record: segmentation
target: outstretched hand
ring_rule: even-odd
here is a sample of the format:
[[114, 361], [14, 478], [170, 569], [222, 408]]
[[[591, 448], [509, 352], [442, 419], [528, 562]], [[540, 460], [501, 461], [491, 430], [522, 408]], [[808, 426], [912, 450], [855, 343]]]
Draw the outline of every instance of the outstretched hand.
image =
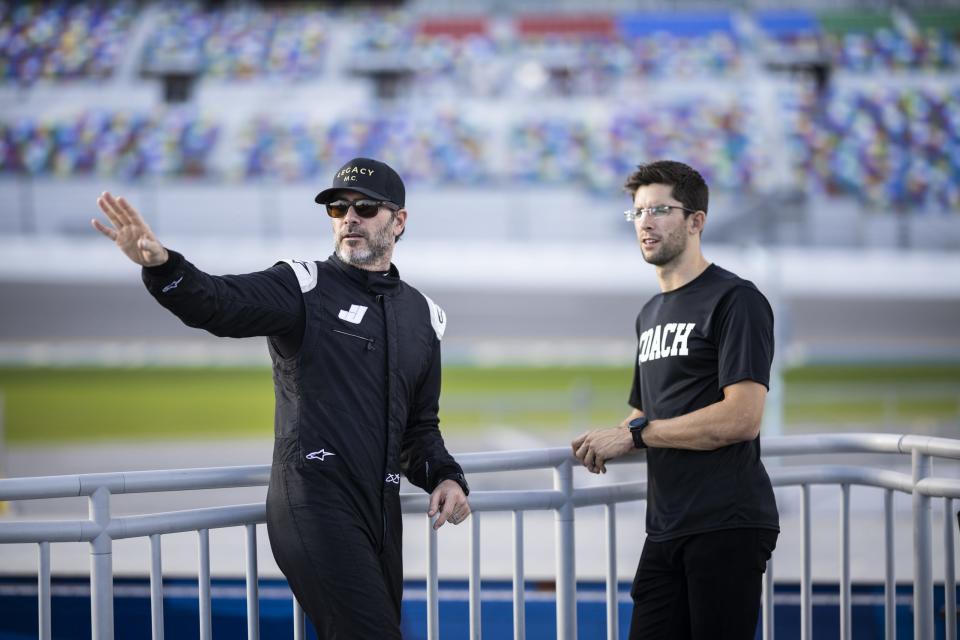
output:
[[428, 515], [431, 517], [440, 512], [433, 526], [434, 530], [439, 529], [444, 523], [448, 521], [455, 525], [459, 524], [469, 516], [471, 511], [467, 498], [459, 484], [453, 480], [448, 479], [441, 482], [432, 492], [429, 506]]
[[105, 225], [97, 219], [91, 219], [92, 226], [115, 243], [125, 255], [135, 263], [147, 267], [163, 265], [169, 257], [168, 252], [159, 242], [140, 214], [123, 197], [117, 198], [105, 191], [97, 200], [98, 206], [112, 224], [112, 227]]

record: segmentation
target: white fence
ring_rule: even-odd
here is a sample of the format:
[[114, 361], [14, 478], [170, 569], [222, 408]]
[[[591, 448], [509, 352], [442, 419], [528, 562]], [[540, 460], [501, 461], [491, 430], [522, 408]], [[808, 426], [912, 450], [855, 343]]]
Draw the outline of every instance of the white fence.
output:
[[[209, 529], [228, 527], [246, 527], [246, 577], [248, 638], [259, 638], [259, 621], [256, 525], [265, 521], [265, 504], [259, 503], [120, 517], [111, 517], [110, 495], [266, 485], [269, 477], [269, 466], [252, 466], [0, 479], [0, 500], [87, 496], [89, 503], [89, 519], [45, 522], [0, 522], [0, 543], [38, 543], [39, 638], [51, 638], [50, 543], [83, 541], [90, 543], [92, 636], [97, 639], [113, 639], [113, 540], [148, 536], [151, 544], [150, 586], [153, 639], [164, 638], [162, 571], [160, 535], [196, 530], [199, 540], [199, 607], [201, 640], [212, 639], [210, 584]], [[812, 639], [812, 598], [810, 488], [814, 485], [836, 485], [841, 491], [840, 532], [840, 638], [851, 640], [850, 486], [878, 487], [884, 490], [885, 627], [887, 640], [895, 639], [895, 601], [893, 492], [912, 494], [914, 639], [934, 638], [932, 499], [942, 498], [945, 518], [943, 531], [946, 640], [957, 640], [954, 500], [960, 498], [960, 479], [933, 475], [933, 458], [960, 459], [960, 440], [907, 435], [873, 434], [833, 434], [769, 438], [764, 441], [764, 458], [799, 458], [829, 454], [889, 453], [911, 456], [912, 474], [856, 465], [767, 465], [775, 487], [797, 487], [801, 495], [801, 639]], [[513, 578], [514, 638], [524, 639], [524, 512], [549, 509], [555, 512], [557, 637], [566, 640], [576, 637], [574, 526], [577, 508], [598, 505], [605, 506], [607, 638], [619, 638], [617, 599], [616, 534], [616, 504], [646, 499], [644, 481], [575, 488], [573, 480], [574, 461], [568, 448], [544, 449], [458, 455], [466, 473], [553, 469], [553, 489], [475, 492], [471, 494], [469, 596], [471, 638], [480, 638], [480, 522], [486, 512], [507, 512], [513, 515]], [[437, 534], [426, 520], [428, 638], [439, 638], [439, 614]], [[774, 638], [773, 603], [774, 562], [769, 562], [763, 585], [763, 638]], [[429, 496], [421, 493], [401, 495], [404, 513], [425, 513]], [[294, 637], [305, 638], [303, 611], [293, 601]], [[641, 455], [625, 463], [643, 462]]]

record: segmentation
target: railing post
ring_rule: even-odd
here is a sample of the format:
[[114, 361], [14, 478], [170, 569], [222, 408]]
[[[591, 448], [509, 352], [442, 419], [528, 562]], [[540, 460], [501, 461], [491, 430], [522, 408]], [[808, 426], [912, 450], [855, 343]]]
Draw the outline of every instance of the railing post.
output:
[[885, 591], [884, 595], [885, 607], [885, 640], [896, 640], [896, 593], [895, 570], [894, 538], [893, 501], [893, 491], [887, 488], [884, 493], [885, 582]]
[[944, 561], [945, 615], [946, 640], [957, 640], [957, 607], [955, 561], [953, 500], [949, 498], [944, 498]]
[[514, 537], [513, 551], [514, 567], [513, 600], [514, 616], [514, 640], [525, 640], [525, 584], [523, 535], [523, 524], [524, 512], [516, 509], [513, 513]]
[[556, 568], [557, 602], [556, 606], [557, 638], [561, 640], [573, 640], [576, 636], [576, 601], [574, 529], [574, 507], [572, 502], [573, 484], [571, 460], [567, 459], [554, 469], [554, 489], [561, 492], [564, 497], [564, 502], [556, 511]]
[[606, 586], [607, 640], [617, 640], [619, 636], [618, 603], [618, 589], [616, 559], [616, 503], [607, 503], [605, 507], [606, 549], [607, 555]]
[[112, 540], [108, 532], [108, 526], [110, 522], [110, 491], [105, 487], [97, 487], [89, 497], [89, 517], [99, 528], [100, 533], [90, 542], [91, 564], [90, 586], [91, 590], [91, 625], [92, 637], [98, 640], [112, 640], [114, 636], [113, 607]]
[[762, 580], [762, 640], [774, 640], [774, 561], [772, 557], [767, 562], [766, 568]]
[[801, 591], [800, 595], [801, 607], [801, 640], [812, 640], [812, 591], [811, 524], [810, 497], [810, 486], [802, 483], [801, 488]]
[[293, 609], [294, 640], [303, 640], [306, 638], [305, 619], [304, 612], [300, 604], [295, 595], [292, 597]]
[[478, 640], [482, 637], [481, 616], [482, 607], [481, 592], [480, 516], [480, 512], [473, 512], [470, 517], [470, 551], [469, 556], [470, 560], [469, 575], [469, 620], [470, 632], [469, 637], [473, 640]]
[[161, 539], [159, 534], [150, 535], [151, 560], [150, 581], [152, 636], [152, 640], [164, 640], [164, 635], [162, 568], [161, 547]]
[[934, 630], [932, 593], [933, 589], [931, 535], [932, 537], [932, 514], [930, 498], [917, 491], [916, 485], [931, 474], [931, 457], [915, 449], [912, 452], [913, 510], [914, 561], [914, 582], [913, 589], [914, 611], [914, 637], [918, 639], [932, 638]]
[[50, 542], [39, 542], [38, 593], [38, 611], [39, 639], [44, 640], [51, 640], [51, 578], [50, 555]]
[[427, 548], [427, 640], [439, 640], [439, 605], [438, 582], [438, 548], [437, 533], [433, 526], [436, 518], [426, 517]]
[[212, 616], [210, 563], [209, 542], [209, 529], [203, 528], [198, 531], [198, 575], [200, 640], [212, 640]]
[[852, 629], [850, 549], [850, 484], [841, 484], [840, 561], [840, 634], [841, 640], [851, 640], [852, 634]]
[[257, 561], [257, 547], [256, 524], [247, 524], [245, 528], [246, 540], [246, 588], [247, 610], [247, 640], [259, 640], [260, 634], [259, 630], [260, 626], [259, 597], [258, 583], [259, 579]]

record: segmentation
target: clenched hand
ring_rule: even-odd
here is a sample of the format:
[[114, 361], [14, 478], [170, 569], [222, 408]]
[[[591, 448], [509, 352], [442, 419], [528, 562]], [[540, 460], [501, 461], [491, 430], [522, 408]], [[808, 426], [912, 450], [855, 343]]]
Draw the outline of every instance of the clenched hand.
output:
[[605, 462], [623, 455], [633, 450], [633, 440], [628, 428], [623, 426], [611, 428], [594, 430], [585, 432], [572, 441], [571, 446], [575, 456], [592, 473], [606, 473]]
[[143, 218], [124, 198], [116, 198], [108, 192], [104, 192], [97, 200], [98, 206], [113, 225], [109, 227], [96, 219], [91, 220], [92, 226], [98, 231], [115, 242], [122, 252], [135, 263], [147, 267], [163, 265], [168, 260], [168, 252], [159, 242]]

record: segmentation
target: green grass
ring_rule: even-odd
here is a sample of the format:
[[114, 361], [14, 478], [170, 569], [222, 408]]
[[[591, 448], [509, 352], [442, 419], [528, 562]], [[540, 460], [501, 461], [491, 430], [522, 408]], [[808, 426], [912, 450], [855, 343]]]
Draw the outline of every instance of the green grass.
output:
[[[6, 441], [13, 443], [173, 438], [269, 437], [272, 429], [273, 399], [271, 371], [263, 368], [0, 368], [0, 394], [4, 401]], [[628, 368], [584, 367], [507, 367], [487, 368], [445, 367], [441, 407], [442, 429], [453, 433], [506, 425], [535, 430], [562, 430], [565, 434], [585, 427], [617, 423], [626, 415], [631, 372]], [[934, 425], [960, 421], [960, 366], [805, 367], [785, 373], [785, 419], [788, 430], [819, 424], [835, 430], [867, 425], [876, 430], [921, 430]]]
[[77, 368], [51, 369], [15, 368], [0, 370], [0, 394], [4, 396], [6, 437], [8, 442], [83, 441], [111, 439], [218, 437], [268, 435], [273, 416], [273, 395], [270, 369], [168, 369], [164, 368], [98, 369]]

